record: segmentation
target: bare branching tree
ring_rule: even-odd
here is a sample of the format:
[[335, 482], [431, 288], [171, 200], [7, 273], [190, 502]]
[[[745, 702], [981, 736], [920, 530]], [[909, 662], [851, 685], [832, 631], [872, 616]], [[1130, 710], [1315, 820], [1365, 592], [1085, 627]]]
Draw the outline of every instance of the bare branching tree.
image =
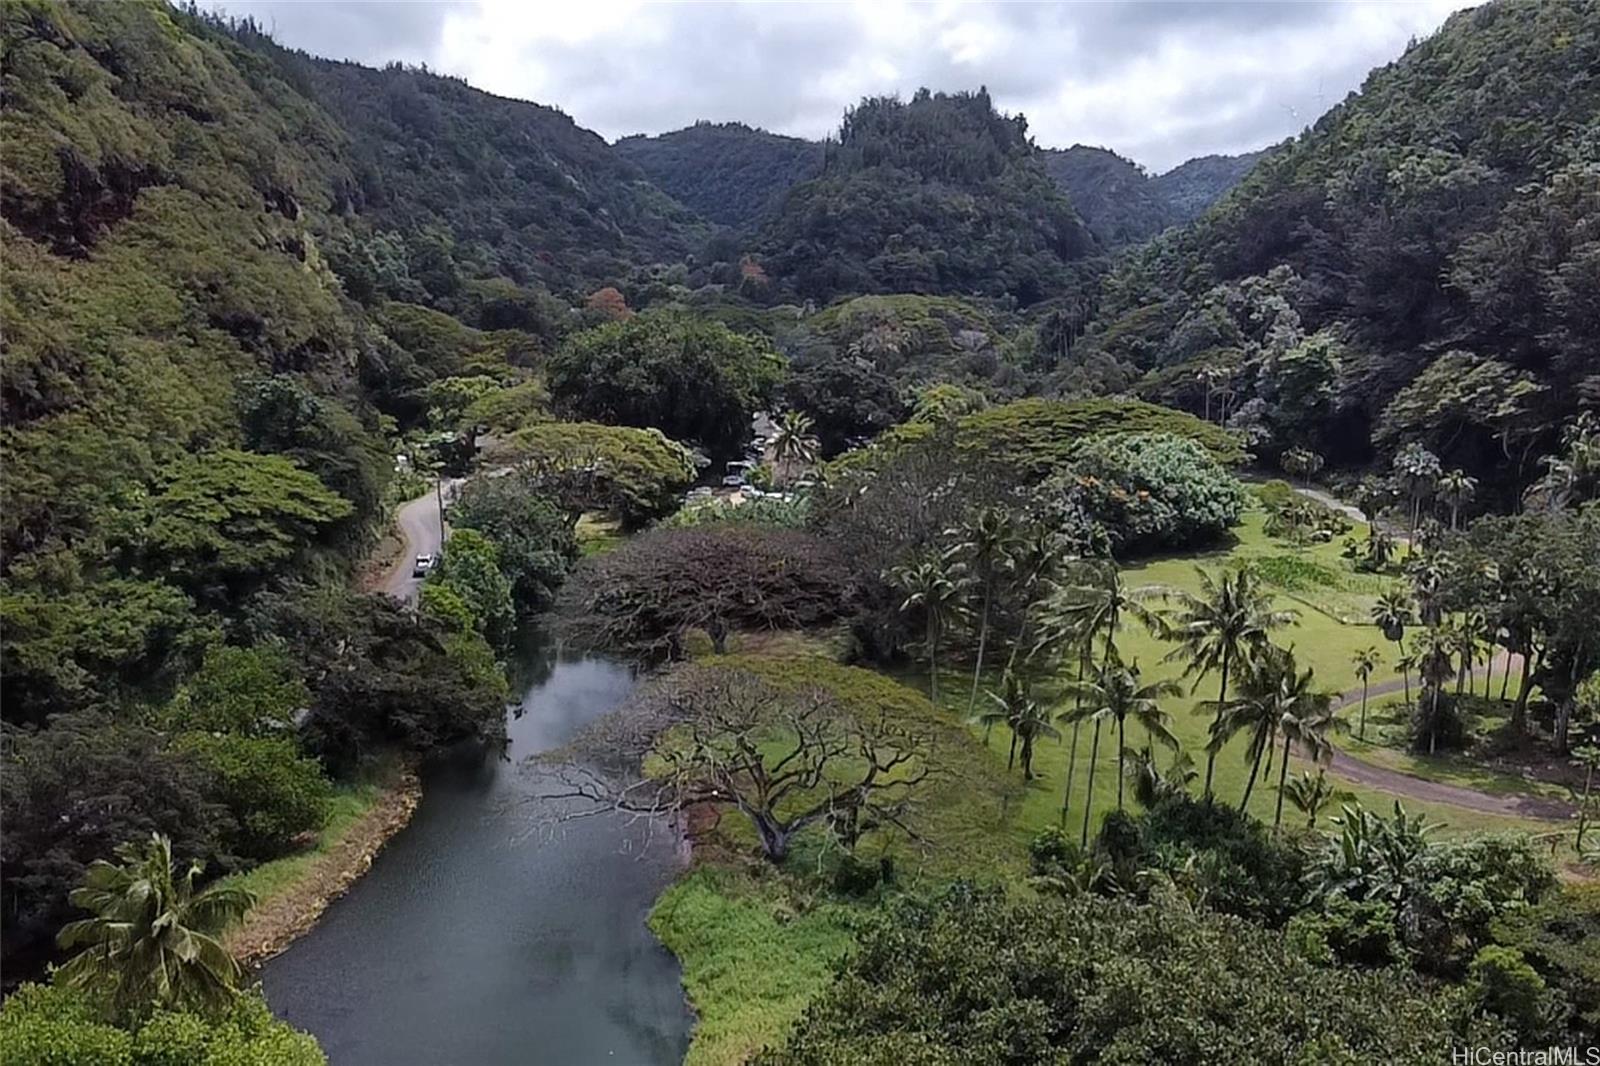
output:
[[781, 863], [798, 833], [823, 826], [847, 849], [871, 830], [896, 830], [917, 838], [909, 818], [931, 776], [936, 734], [930, 724], [911, 721], [889, 710], [848, 706], [826, 688], [780, 686], [740, 667], [690, 665], [644, 686], [627, 705], [593, 724], [564, 748], [539, 758], [545, 769], [538, 794], [555, 820], [615, 812], [641, 816], [670, 816], [707, 802], [734, 809], [752, 824], [767, 859]]

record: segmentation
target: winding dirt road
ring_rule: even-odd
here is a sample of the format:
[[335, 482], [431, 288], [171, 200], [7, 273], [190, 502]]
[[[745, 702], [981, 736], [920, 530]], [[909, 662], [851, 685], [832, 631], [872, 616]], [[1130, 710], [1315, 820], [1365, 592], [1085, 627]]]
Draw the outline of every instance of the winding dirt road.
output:
[[[1487, 793], [1462, 786], [1432, 781], [1362, 760], [1336, 747], [1329, 767], [1332, 772], [1351, 782], [1391, 793], [1401, 798], [1441, 804], [1482, 813], [1512, 817], [1550, 821], [1567, 821], [1573, 814], [1572, 804], [1558, 799], [1529, 795]], [[1392, 679], [1368, 687], [1368, 700], [1404, 690], [1404, 679]], [[1360, 704], [1362, 690], [1356, 689], [1339, 697], [1334, 706], [1342, 707]], [[1495, 664], [1501, 671], [1516, 664], [1503, 658]], [[1481, 677], [1483, 671], [1474, 671], [1474, 676]]]
[[377, 590], [409, 604], [415, 600], [421, 580], [412, 576], [412, 566], [417, 555], [426, 554], [438, 555], [441, 550], [446, 532], [443, 526], [440, 511], [440, 496], [447, 503], [461, 479], [446, 479], [441, 485], [418, 497], [403, 504], [396, 510], [395, 525], [403, 542], [401, 553], [377, 584]]

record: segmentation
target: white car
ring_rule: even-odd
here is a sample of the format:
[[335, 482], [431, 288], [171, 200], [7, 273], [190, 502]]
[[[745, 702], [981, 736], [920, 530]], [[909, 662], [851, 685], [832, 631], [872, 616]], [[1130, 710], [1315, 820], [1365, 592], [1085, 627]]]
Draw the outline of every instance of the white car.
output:
[[436, 558], [431, 554], [423, 553], [415, 557], [412, 573], [413, 578], [423, 578], [436, 564]]

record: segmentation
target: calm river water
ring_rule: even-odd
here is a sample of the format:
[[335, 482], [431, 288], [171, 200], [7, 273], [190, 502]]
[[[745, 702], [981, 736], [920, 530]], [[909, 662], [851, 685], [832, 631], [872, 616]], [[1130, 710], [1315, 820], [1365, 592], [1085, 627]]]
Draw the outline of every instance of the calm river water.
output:
[[626, 667], [594, 659], [529, 660], [532, 680], [512, 722], [510, 760], [444, 768], [430, 774], [415, 820], [388, 844], [362, 879], [327, 911], [316, 928], [265, 966], [261, 979], [276, 1014], [317, 1036], [334, 1066], [479, 1066], [606, 1063], [648, 1066], [682, 1061], [692, 1020], [682, 995], [678, 965], [644, 925], [649, 907], [676, 872], [677, 852], [670, 834], [658, 831], [647, 844], [642, 828], [604, 817], [573, 822], [553, 834], [540, 830], [537, 812], [516, 804], [532, 787], [521, 758], [560, 744], [577, 728], [620, 703], [635, 683]]

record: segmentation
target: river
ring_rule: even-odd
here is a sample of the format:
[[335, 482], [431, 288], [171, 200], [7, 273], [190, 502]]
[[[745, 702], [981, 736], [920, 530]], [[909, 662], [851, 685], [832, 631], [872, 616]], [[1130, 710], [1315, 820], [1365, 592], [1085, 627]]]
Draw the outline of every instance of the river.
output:
[[536, 812], [519, 803], [533, 788], [522, 758], [561, 744], [575, 729], [620, 703], [635, 683], [626, 667], [595, 659], [540, 660], [530, 652], [525, 696], [509, 724], [510, 759], [436, 768], [426, 776], [423, 799], [411, 824], [396, 836], [346, 896], [331, 906], [314, 929], [263, 968], [262, 982], [275, 1014], [318, 1037], [333, 1066], [478, 1066], [610, 1063], [642, 1066], [681, 1062], [693, 1020], [682, 995], [678, 965], [644, 925], [649, 906], [678, 870], [677, 846], [669, 833], [648, 834], [615, 818], [584, 819], [547, 832]]

